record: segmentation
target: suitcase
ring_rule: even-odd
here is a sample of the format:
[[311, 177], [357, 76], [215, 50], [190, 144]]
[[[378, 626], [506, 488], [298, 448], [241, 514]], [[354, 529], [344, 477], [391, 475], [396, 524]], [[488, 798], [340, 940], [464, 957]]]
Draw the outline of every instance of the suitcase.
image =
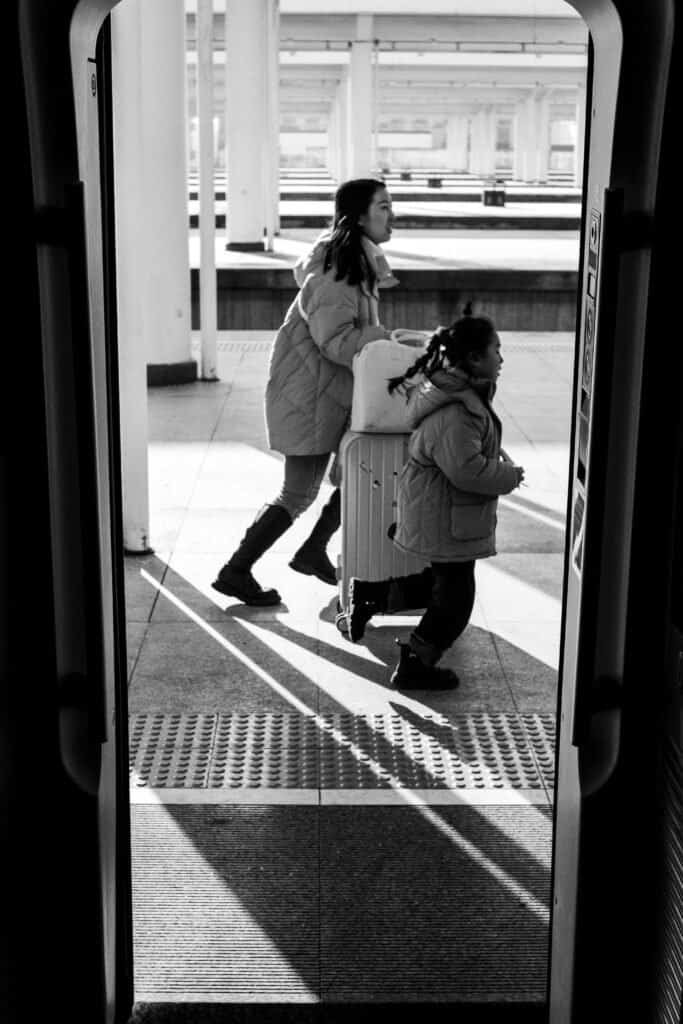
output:
[[[382, 434], [347, 431], [342, 439], [339, 450], [341, 473], [341, 551], [338, 567], [338, 613], [347, 613], [348, 585], [352, 576], [372, 581], [420, 572], [428, 565], [427, 561], [400, 551], [387, 535], [388, 528], [395, 522], [399, 475], [407, 457], [410, 434]], [[342, 623], [338, 622], [339, 627], [343, 632]]]

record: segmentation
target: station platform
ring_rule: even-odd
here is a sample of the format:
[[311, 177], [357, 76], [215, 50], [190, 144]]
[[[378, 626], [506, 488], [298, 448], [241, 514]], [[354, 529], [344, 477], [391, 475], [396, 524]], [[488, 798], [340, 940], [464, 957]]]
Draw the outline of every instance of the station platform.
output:
[[[576, 231], [580, 228], [581, 204], [575, 201], [539, 201], [535, 199], [519, 199], [510, 195], [503, 206], [488, 206], [469, 197], [442, 196], [438, 203], [432, 201], [432, 197], [408, 200], [396, 195], [393, 202], [396, 227], [404, 229], [421, 230], [468, 228], [472, 229]], [[331, 199], [281, 199], [279, 206], [280, 221], [282, 229], [299, 228], [325, 228], [330, 222]], [[217, 199], [214, 204], [216, 229], [223, 229], [226, 225], [227, 202]], [[199, 201], [189, 200], [189, 229], [196, 229], [199, 224]]]
[[[491, 179], [439, 171], [412, 173], [410, 180], [404, 182], [398, 174], [385, 176], [384, 180], [392, 197], [396, 226], [402, 229], [422, 230], [439, 229], [471, 229], [576, 231], [580, 227], [581, 206], [581, 189], [564, 183], [527, 183], [502, 180], [495, 186]], [[328, 176], [303, 173], [296, 176], [280, 176], [279, 212], [282, 229], [323, 228], [329, 223], [336, 183]], [[217, 229], [225, 229], [227, 212], [225, 177], [214, 180], [214, 206]], [[188, 207], [190, 228], [198, 228], [199, 207], [197, 178], [193, 175], [188, 182]], [[503, 205], [485, 205], [484, 191], [494, 192]]]
[[[560, 234], [552, 230], [480, 231], [436, 229], [419, 231], [395, 228], [390, 241], [383, 243], [382, 249], [395, 271], [440, 270], [474, 271], [484, 273], [525, 271], [576, 274], [579, 258], [579, 231]], [[287, 271], [307, 252], [323, 229], [282, 229], [275, 238], [272, 252], [227, 250], [225, 233], [217, 233], [215, 240], [215, 260], [217, 269]], [[200, 263], [200, 240], [198, 230], [189, 232], [190, 269], [198, 270]], [[331, 208], [326, 226], [331, 221]]]
[[[257, 564], [254, 575], [283, 594], [282, 606], [255, 610], [216, 593], [209, 585], [260, 507], [279, 491], [283, 459], [266, 446], [261, 404], [273, 332], [220, 332], [218, 381], [149, 390], [150, 555], [126, 557], [136, 1000], [140, 1001], [298, 1005], [301, 1011], [320, 1004], [457, 1002], [465, 1009], [508, 1006], [534, 1022], [545, 998], [556, 708], [573, 354], [573, 334], [502, 333], [504, 367], [495, 404], [503, 422], [505, 448], [526, 470], [527, 485], [499, 502], [498, 555], [477, 564], [477, 598], [469, 627], [444, 658], [462, 677], [454, 692], [397, 691], [388, 683], [398, 638], [405, 639], [418, 617], [402, 615], [373, 618], [361, 643], [351, 645], [335, 628], [336, 594], [332, 587], [293, 572], [287, 565], [332, 489], [326, 481], [316, 503]], [[339, 552], [338, 535], [328, 548], [334, 562]]]
[[[475, 309], [493, 317], [501, 330], [573, 331], [575, 326], [579, 232], [444, 229], [413, 231], [395, 228], [391, 240], [382, 246], [401, 286], [381, 292], [381, 314], [389, 323], [399, 318], [403, 327], [423, 329], [428, 318], [435, 315], [440, 323], [449, 323], [458, 316], [466, 301], [472, 300]], [[297, 292], [291, 269], [298, 258], [309, 250], [320, 229], [284, 229], [274, 239], [273, 252], [243, 252], [227, 250], [225, 233], [215, 234], [218, 328], [224, 330], [277, 329]], [[192, 327], [199, 329], [199, 235], [195, 230], [189, 236], [192, 300]]]

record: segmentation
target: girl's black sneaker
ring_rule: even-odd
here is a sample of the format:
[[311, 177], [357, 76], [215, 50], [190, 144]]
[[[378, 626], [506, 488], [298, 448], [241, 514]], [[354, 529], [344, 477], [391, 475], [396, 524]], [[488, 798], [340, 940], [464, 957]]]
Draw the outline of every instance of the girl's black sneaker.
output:
[[358, 642], [363, 636], [366, 625], [374, 615], [383, 612], [386, 607], [386, 593], [388, 585], [384, 581], [374, 582], [365, 581], [352, 577], [349, 583], [348, 595], [347, 636], [353, 642]]
[[460, 681], [456, 673], [451, 669], [433, 666], [427, 666], [422, 662], [409, 645], [396, 640], [400, 650], [399, 660], [391, 676], [390, 682], [398, 689], [453, 689], [457, 687]]

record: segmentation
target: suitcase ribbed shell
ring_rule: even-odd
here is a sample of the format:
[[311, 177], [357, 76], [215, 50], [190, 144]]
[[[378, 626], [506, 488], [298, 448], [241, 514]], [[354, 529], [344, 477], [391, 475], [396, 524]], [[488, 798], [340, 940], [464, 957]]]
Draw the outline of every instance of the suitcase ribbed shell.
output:
[[342, 473], [342, 540], [339, 573], [339, 599], [342, 610], [347, 610], [348, 583], [352, 575], [367, 580], [377, 580], [420, 572], [428, 563], [421, 559], [400, 552], [386, 534], [390, 526], [395, 521], [399, 475], [407, 457], [409, 434], [372, 434], [348, 431], [341, 440], [339, 457]]

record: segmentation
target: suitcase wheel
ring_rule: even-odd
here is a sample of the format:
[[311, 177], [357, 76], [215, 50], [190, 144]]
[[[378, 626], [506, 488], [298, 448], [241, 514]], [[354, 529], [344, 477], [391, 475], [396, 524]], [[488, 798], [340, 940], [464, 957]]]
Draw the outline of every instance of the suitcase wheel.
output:
[[348, 625], [347, 616], [345, 612], [340, 611], [335, 617], [335, 624], [340, 633], [346, 637], [348, 637]]

